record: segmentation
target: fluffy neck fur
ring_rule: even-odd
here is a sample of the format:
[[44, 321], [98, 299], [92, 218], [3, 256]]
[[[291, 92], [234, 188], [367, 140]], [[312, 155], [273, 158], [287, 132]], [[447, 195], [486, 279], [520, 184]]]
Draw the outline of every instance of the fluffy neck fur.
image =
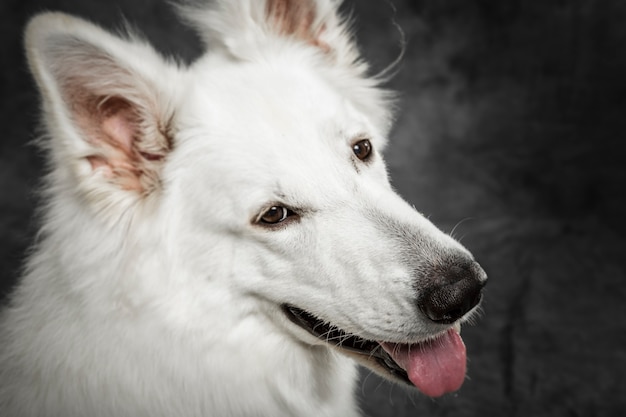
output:
[[[9, 411], [8, 416], [182, 416], [261, 416], [261, 410], [281, 411], [286, 416], [356, 416], [356, 404], [346, 400], [352, 396], [356, 371], [351, 361], [322, 346], [310, 346], [285, 336], [284, 331], [248, 301], [205, 279], [195, 276], [176, 262], [176, 254], [162, 245], [165, 232], [149, 226], [159, 225], [159, 213], [155, 212], [140, 224], [111, 226], [95, 220], [70, 197], [62, 198], [58, 195], [49, 206], [45, 230], [29, 261], [26, 274], [2, 323], [2, 339], [0, 355], [2, 381], [12, 381], [0, 390], [0, 405]], [[227, 402], [235, 390], [249, 398], [239, 403]], [[22, 390], [37, 378], [40, 389]], [[207, 321], [201, 317], [220, 317], [220, 321]], [[199, 290], [211, 297], [198, 299]], [[227, 308], [231, 303], [237, 303], [238, 309]], [[272, 368], [271, 379], [265, 373]], [[151, 255], [137, 258], [138, 253]], [[178, 276], [169, 275], [175, 269]]]

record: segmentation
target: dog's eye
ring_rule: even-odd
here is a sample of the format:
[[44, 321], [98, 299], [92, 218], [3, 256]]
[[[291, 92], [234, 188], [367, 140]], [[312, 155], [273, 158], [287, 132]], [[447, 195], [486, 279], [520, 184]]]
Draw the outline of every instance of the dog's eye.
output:
[[372, 152], [372, 145], [368, 139], [362, 139], [355, 143], [352, 147], [352, 149], [357, 158], [362, 161], [366, 161], [370, 156]]
[[291, 210], [281, 206], [272, 206], [264, 212], [260, 219], [260, 223], [265, 224], [272, 225], [280, 223], [284, 221], [289, 217], [294, 214]]

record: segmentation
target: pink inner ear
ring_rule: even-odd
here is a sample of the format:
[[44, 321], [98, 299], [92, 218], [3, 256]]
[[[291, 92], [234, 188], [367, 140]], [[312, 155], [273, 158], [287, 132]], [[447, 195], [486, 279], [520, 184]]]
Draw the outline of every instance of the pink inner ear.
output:
[[319, 48], [328, 53], [331, 49], [328, 44], [321, 40], [321, 35], [325, 30], [325, 25], [316, 30], [313, 26], [315, 21], [317, 10], [316, 3], [309, 0], [268, 0], [266, 4], [266, 13], [268, 18], [272, 20], [279, 32], [284, 35], [291, 35]]
[[133, 140], [137, 132], [135, 131], [136, 127], [134, 122], [129, 119], [126, 111], [118, 111], [110, 116], [104, 118], [101, 123], [102, 132], [107, 136], [111, 144], [116, 145], [129, 156], [132, 154], [132, 146]]
[[140, 191], [144, 190], [140, 179], [144, 170], [143, 163], [136, 149], [137, 144], [135, 142], [141, 134], [139, 117], [136, 110], [131, 103], [121, 97], [109, 97], [102, 99], [92, 98], [85, 100], [76, 115], [78, 123], [82, 128], [87, 140], [100, 150], [100, 154], [87, 157], [93, 170], [98, 170], [107, 177], [119, 184], [123, 189]]

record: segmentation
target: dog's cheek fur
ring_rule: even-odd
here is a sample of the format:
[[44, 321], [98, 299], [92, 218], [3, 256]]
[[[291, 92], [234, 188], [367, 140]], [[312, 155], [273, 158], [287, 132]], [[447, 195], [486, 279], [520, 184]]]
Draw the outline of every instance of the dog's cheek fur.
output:
[[[44, 142], [53, 161], [51, 179], [57, 191], [72, 192], [77, 189], [81, 197], [89, 201], [95, 211], [114, 218], [127, 207], [141, 201], [159, 189], [162, 166], [173, 146], [172, 128], [174, 92], [166, 90], [168, 85], [176, 84], [180, 73], [176, 66], [168, 63], [156, 54], [151, 47], [132, 37], [124, 39], [112, 35], [89, 23], [60, 14], [50, 13], [38, 16], [31, 21], [26, 32], [26, 41], [28, 60], [43, 97], [45, 123], [51, 137]], [[165, 84], [160, 79], [170, 80]]]

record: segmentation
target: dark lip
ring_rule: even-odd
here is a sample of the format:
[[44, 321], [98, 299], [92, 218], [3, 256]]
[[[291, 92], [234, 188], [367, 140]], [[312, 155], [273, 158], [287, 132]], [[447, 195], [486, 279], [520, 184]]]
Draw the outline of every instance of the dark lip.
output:
[[378, 342], [364, 339], [358, 336], [346, 332], [335, 326], [315, 317], [313, 314], [292, 305], [283, 305], [282, 310], [290, 321], [307, 331], [312, 335], [330, 345], [338, 349], [362, 356], [365, 360], [374, 361], [388, 373], [391, 379], [399, 380], [411, 386], [413, 386], [405, 370], [399, 366], [381, 346]]

